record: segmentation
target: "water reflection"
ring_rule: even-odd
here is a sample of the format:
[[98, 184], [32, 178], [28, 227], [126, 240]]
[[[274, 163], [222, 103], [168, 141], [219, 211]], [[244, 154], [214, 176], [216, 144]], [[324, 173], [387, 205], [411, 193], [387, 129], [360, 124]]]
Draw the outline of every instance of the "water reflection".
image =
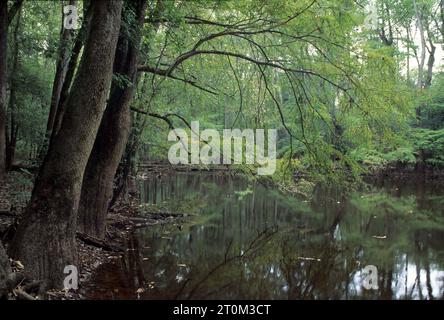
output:
[[[94, 289], [89, 289], [89, 297], [96, 298], [190, 299], [442, 299], [444, 295], [444, 195], [440, 188], [415, 182], [410, 184], [378, 182], [373, 191], [352, 194], [346, 198], [333, 190], [316, 190], [313, 200], [308, 202], [286, 196], [242, 178], [210, 174], [179, 174], [172, 176], [154, 177], [143, 182], [143, 202], [169, 205], [170, 210], [190, 210], [198, 214], [190, 225], [185, 225], [181, 231], [175, 226], [164, 226], [139, 231], [132, 236], [128, 245], [130, 249], [124, 259], [105, 265], [96, 273]], [[364, 290], [362, 269], [367, 265], [378, 266], [379, 290]]]

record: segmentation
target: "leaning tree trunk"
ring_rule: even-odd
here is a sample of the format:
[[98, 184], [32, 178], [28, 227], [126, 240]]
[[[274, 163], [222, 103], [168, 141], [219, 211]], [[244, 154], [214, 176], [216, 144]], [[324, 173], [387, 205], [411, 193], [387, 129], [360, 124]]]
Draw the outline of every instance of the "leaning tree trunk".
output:
[[6, 167], [6, 102], [7, 70], [7, 42], [8, 24], [8, 20], [7, 1], [0, 1], [0, 181], [4, 178]]
[[127, 5], [124, 11], [124, 17], [130, 17], [132, 12], [136, 12], [137, 25], [135, 25], [135, 34], [129, 37], [129, 31], [123, 23], [121, 28], [114, 65], [114, 72], [127, 78], [132, 83], [123, 87], [117, 81], [113, 83], [109, 101], [103, 117], [93, 150], [89, 159], [83, 180], [81, 198], [79, 206], [78, 231], [97, 238], [104, 238], [105, 232], [107, 211], [113, 192], [113, 180], [127, 143], [131, 125], [131, 116], [130, 105], [134, 92], [136, 84], [137, 65], [139, 48], [141, 40], [141, 31], [144, 21], [144, 14], [146, 7], [146, 0], [131, 0]]
[[[46, 151], [53, 129], [61, 94], [62, 89], [68, 69], [68, 65], [70, 56], [70, 46], [73, 30], [64, 28], [64, 22], [62, 22], [59, 45], [58, 51], [58, 55], [56, 67], [56, 71], [54, 79], [51, 97], [50, 108], [45, 136], [45, 141], [42, 150], [42, 159]], [[69, 5], [75, 6], [77, 1], [78, 0], [70, 0]]]
[[52, 125], [52, 131], [51, 135], [49, 139], [49, 145], [53, 141], [61, 126], [64, 114], [66, 110], [66, 102], [69, 95], [70, 88], [73, 81], [79, 58], [83, 45], [84, 41], [87, 37], [89, 32], [89, 27], [91, 18], [90, 1], [85, 0], [83, 3], [84, 8], [83, 11], [84, 16], [81, 27], [77, 35], [72, 48], [70, 57], [60, 94], [59, 99], [58, 105], [56, 109], [56, 113], [54, 117], [54, 122]]
[[37, 178], [31, 198], [10, 247], [11, 256], [23, 262], [27, 271], [35, 278], [48, 280], [49, 287], [63, 287], [65, 265], [77, 265], [77, 257], [75, 241], [77, 213], [83, 176], [103, 114], [112, 79], [112, 69], [121, 20], [122, 1], [93, 1], [91, 29], [84, 51], [81, 64], [67, 101], [67, 108], [59, 133], [50, 146]]

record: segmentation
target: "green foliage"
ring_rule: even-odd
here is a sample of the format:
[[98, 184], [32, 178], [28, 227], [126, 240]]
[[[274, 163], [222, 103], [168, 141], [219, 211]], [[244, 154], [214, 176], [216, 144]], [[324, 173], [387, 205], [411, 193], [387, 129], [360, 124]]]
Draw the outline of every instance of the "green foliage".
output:
[[370, 169], [380, 169], [389, 166], [394, 166], [401, 165], [410, 166], [416, 164], [416, 155], [414, 149], [410, 146], [403, 146], [387, 152], [384, 152], [373, 149], [360, 148], [352, 151], [352, 155], [356, 161], [363, 164], [366, 167]]
[[436, 130], [444, 128], [444, 73], [438, 73], [432, 86], [428, 91], [421, 96], [419, 103], [424, 104], [425, 106], [422, 111], [421, 124], [424, 127], [429, 129]]
[[421, 156], [421, 160], [428, 164], [432, 166], [444, 166], [444, 129], [439, 130], [419, 129], [415, 129], [412, 134], [414, 141], [414, 146], [417, 151]]
[[413, 148], [409, 147], [402, 147], [390, 152], [385, 155], [385, 159], [390, 163], [398, 163], [406, 165], [411, 165], [416, 163], [416, 157]]
[[[293, 190], [310, 190], [312, 182], [352, 185], [366, 169], [381, 169], [388, 166], [413, 166], [418, 160], [434, 166], [443, 166], [442, 130], [444, 122], [444, 75], [434, 69], [432, 87], [419, 90], [414, 86], [418, 73], [411, 65], [412, 57], [421, 53], [417, 41], [404, 34], [417, 20], [413, 1], [376, 1], [381, 26], [389, 38], [388, 21], [394, 27], [397, 41], [388, 44], [380, 33], [362, 28], [370, 1], [293, 0], [289, 1], [226, 0], [228, 1], [193, 1], [149, 1], [138, 64], [148, 66], [158, 72], [141, 72], [132, 106], [149, 113], [168, 116], [169, 121], [134, 113], [133, 140], [140, 160], [166, 160], [169, 146], [167, 136], [170, 128], [187, 128], [186, 122], [199, 121], [202, 128], [217, 129], [220, 133], [224, 128], [278, 129], [278, 168], [273, 180]], [[55, 1], [30, 1], [24, 3], [18, 37], [18, 65], [8, 78], [11, 84], [14, 79], [18, 96], [15, 114], [19, 132], [18, 156], [24, 158], [42, 145], [59, 45], [62, 18], [60, 2]], [[135, 30], [135, 14], [124, 14], [122, 27], [131, 42]], [[436, 0], [416, 1], [425, 20], [430, 19]], [[434, 43], [440, 42], [437, 21], [427, 31], [428, 40]], [[122, 88], [131, 84], [128, 78], [114, 73], [112, 82]], [[304, 176], [296, 184], [293, 177]], [[127, 4], [123, 10], [132, 10]], [[305, 187], [295, 186], [307, 182]], [[418, 106], [421, 116], [417, 119]], [[9, 54], [9, 66], [13, 57]]]

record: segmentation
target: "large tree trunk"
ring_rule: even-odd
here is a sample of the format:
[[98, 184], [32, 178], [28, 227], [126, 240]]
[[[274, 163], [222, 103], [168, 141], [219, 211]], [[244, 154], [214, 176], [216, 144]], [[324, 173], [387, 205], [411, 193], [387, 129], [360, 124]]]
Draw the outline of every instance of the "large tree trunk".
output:
[[6, 97], [7, 75], [7, 42], [8, 24], [8, 20], [7, 1], [0, 1], [0, 181], [4, 178], [6, 167], [5, 160], [6, 162]]
[[10, 255], [23, 262], [27, 271], [35, 278], [48, 280], [49, 287], [63, 287], [65, 265], [77, 265], [77, 258], [75, 240], [77, 213], [83, 176], [103, 114], [112, 79], [112, 69], [121, 19], [122, 1], [101, 0], [92, 2], [92, 14], [91, 29], [78, 72], [67, 101], [67, 109], [59, 132], [49, 149], [36, 180], [31, 200], [26, 209], [10, 247]]
[[140, 30], [143, 25], [146, 6], [146, 0], [132, 0], [126, 5], [124, 16], [130, 16], [132, 11], [136, 13], [137, 24], [135, 32], [129, 40], [127, 27], [122, 25], [119, 38], [114, 65], [114, 73], [127, 77], [131, 83], [122, 88], [122, 85], [116, 82], [113, 83], [110, 97], [85, 173], [83, 181], [81, 199], [79, 206], [79, 214], [78, 227], [81, 232], [97, 238], [104, 238], [105, 232], [107, 211], [113, 192], [113, 182], [116, 171], [123, 154], [128, 139], [131, 126], [131, 116], [130, 105], [134, 92], [136, 84], [137, 65], [141, 34]]

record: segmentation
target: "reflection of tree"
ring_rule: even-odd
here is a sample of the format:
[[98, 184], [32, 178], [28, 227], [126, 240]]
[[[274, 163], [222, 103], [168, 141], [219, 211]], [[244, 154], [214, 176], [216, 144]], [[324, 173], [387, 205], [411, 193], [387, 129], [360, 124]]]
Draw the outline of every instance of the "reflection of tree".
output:
[[129, 250], [127, 256], [127, 264], [128, 262], [127, 271], [129, 277], [132, 281], [131, 282], [135, 288], [143, 288], [146, 282], [145, 279], [142, 264], [143, 266], [142, 257], [140, 251], [138, 238], [133, 234], [131, 234], [128, 239], [128, 248]]
[[[356, 259], [350, 251], [345, 252], [339, 248], [332, 238], [329, 237], [317, 245], [313, 244], [306, 247], [298, 248], [296, 252], [294, 244], [287, 240], [281, 243], [282, 257], [280, 266], [287, 284], [287, 299], [338, 299], [347, 298], [349, 288], [352, 283], [353, 276], [356, 271]], [[305, 251], [308, 257], [301, 257]]]
[[91, 277], [93, 277], [84, 290], [86, 292], [86, 296], [91, 299], [131, 299], [135, 298], [135, 293], [137, 289], [143, 287], [145, 282], [139, 249], [138, 240], [134, 235], [130, 235], [128, 241], [128, 250], [124, 257], [120, 258], [116, 257], [115, 261], [103, 264], [97, 268]]
[[[255, 256], [260, 249], [267, 243], [271, 240], [276, 231], [268, 230], [260, 232], [256, 238], [247, 245], [245, 249], [240, 253], [230, 256], [230, 252], [232, 247], [232, 242], [230, 242], [225, 251], [224, 257], [223, 261], [213, 267], [196, 282], [194, 283], [192, 287], [188, 290], [187, 299], [193, 298], [196, 293], [210, 277], [214, 276], [218, 272], [226, 266], [239, 260], [243, 260], [250, 259]], [[229, 283], [225, 285], [224, 284], [223, 288], [227, 287], [232, 284]]]
[[[148, 290], [143, 297], [151, 299], [204, 298], [296, 299], [403, 298], [438, 298], [443, 292], [434, 292], [433, 271], [442, 270], [442, 244], [444, 240], [444, 232], [437, 227], [443, 224], [438, 214], [444, 202], [442, 197], [433, 201], [428, 198], [419, 205], [416, 198], [396, 189], [394, 197], [388, 192], [374, 192], [355, 195], [348, 199], [343, 199], [341, 192], [318, 190], [312, 203], [305, 203], [294, 198], [286, 197], [258, 185], [221, 176], [202, 174], [171, 178], [162, 176], [161, 182], [146, 187], [157, 197], [178, 205], [185, 200], [196, 202], [205, 198], [205, 202], [200, 208], [199, 222], [177, 235], [168, 234], [169, 240], [164, 238], [164, 229], [151, 230], [138, 236], [140, 245], [133, 239], [129, 244], [134, 250], [130, 251], [122, 273], [133, 288], [143, 283], [156, 282], [155, 287]], [[360, 270], [368, 264], [377, 265], [379, 275], [379, 291], [363, 291]], [[255, 191], [239, 200], [233, 192], [245, 190], [248, 186]], [[417, 280], [413, 286], [407, 282], [407, 273], [414, 272], [416, 267]], [[279, 232], [270, 234], [269, 226], [279, 226]], [[141, 260], [141, 253], [149, 257], [148, 261]], [[428, 193], [424, 190], [419, 193], [425, 197]], [[381, 239], [372, 238], [376, 236], [387, 236]], [[400, 279], [405, 274], [405, 284]], [[139, 249], [146, 245], [151, 249]]]

